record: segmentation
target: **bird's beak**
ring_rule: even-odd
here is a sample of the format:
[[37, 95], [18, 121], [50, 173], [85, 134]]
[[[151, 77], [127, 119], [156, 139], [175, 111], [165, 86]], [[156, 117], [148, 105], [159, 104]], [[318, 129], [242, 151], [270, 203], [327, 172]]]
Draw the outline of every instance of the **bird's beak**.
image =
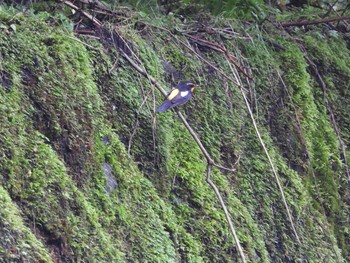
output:
[[197, 87], [197, 85], [193, 84], [191, 84], [191, 90], [192, 94]]

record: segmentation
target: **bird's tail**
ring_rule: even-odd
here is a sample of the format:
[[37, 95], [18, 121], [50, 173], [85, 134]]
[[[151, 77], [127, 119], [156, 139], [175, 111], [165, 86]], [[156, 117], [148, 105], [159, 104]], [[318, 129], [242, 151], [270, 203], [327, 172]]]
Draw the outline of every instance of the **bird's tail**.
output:
[[170, 108], [172, 104], [171, 101], [167, 100], [159, 107], [158, 107], [156, 111], [159, 112], [163, 112]]

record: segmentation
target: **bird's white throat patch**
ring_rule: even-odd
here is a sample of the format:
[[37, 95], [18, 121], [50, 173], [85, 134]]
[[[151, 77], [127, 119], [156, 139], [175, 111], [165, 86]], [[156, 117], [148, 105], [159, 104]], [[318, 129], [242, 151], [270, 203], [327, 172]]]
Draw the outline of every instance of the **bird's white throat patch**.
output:
[[181, 97], [184, 97], [188, 95], [189, 91], [182, 91], [181, 93]]

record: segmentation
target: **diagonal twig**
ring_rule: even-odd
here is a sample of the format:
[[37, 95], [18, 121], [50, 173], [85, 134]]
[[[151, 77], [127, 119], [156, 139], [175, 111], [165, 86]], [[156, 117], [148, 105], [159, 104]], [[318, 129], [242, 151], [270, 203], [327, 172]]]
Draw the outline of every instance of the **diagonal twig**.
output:
[[339, 0], [337, 0], [332, 4], [328, 3], [329, 7], [328, 12], [327, 10], [326, 14], [323, 15], [323, 18], [327, 17], [334, 9], [335, 6]]
[[93, 22], [94, 25], [98, 27], [102, 26], [102, 23], [97, 19], [93, 16], [85, 11], [81, 9], [69, 1], [59, 1], [61, 2], [68, 6], [76, 11], [80, 12], [80, 13]]
[[251, 109], [247, 98], [243, 89], [242, 90], [243, 85], [237, 70], [231, 66], [231, 63], [228, 63], [232, 73], [236, 80], [236, 82], [240, 83], [240, 87], [242, 96], [243, 96], [246, 106], [248, 110], [255, 130], [261, 145], [267, 157], [273, 172], [278, 188], [282, 198], [282, 201], [284, 205], [287, 212], [288, 218], [291, 225], [292, 230], [299, 244], [301, 244], [301, 242], [298, 234], [294, 225], [294, 222], [287, 202], [285, 196], [283, 188], [276, 170], [269, 153], [261, 136]]
[[207, 176], [206, 180], [215, 193], [223, 209], [228, 223], [232, 234], [234, 238], [240, 255], [243, 262], [243, 263], [247, 263], [246, 262], [243, 250], [240, 244], [239, 239], [237, 235], [234, 227], [230, 218], [230, 216], [225, 204], [220, 193], [218, 189], [211, 179], [211, 173], [212, 165], [208, 163], [207, 168]]

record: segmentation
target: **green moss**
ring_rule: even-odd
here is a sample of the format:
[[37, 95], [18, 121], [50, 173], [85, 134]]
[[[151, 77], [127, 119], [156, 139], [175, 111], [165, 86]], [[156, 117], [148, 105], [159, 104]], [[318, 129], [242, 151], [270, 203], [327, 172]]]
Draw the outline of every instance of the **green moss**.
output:
[[[77, 42], [71, 31], [71, 22], [62, 14], [53, 17], [49, 13], [23, 14], [0, 9], [0, 26], [8, 31], [0, 37], [1, 55], [0, 122], [0, 164], [1, 182], [0, 195], [4, 202], [1, 216], [7, 223], [12, 217], [14, 222], [3, 229], [12, 239], [0, 239], [6, 245], [1, 254], [10, 259], [19, 260], [117, 262], [234, 262], [239, 260], [224, 214], [206, 180], [206, 160], [191, 136], [172, 111], [155, 115], [155, 109], [164, 97], [117, 54], [114, 44], [83, 38]], [[348, 256], [346, 249], [349, 227], [341, 223], [348, 217], [343, 161], [324, 97], [298, 45], [270, 35], [287, 48], [285, 52], [274, 52], [266, 45], [257, 27], [246, 28], [238, 22], [218, 19], [215, 23], [235, 28], [246, 39], [234, 38], [223, 43], [228, 50], [236, 55], [239, 62], [252, 70], [255, 80], [247, 93], [263, 139], [278, 171], [303, 246], [297, 245], [267, 159], [256, 136], [239, 89], [194, 55], [176, 39], [170, 39], [166, 32], [148, 26], [136, 32], [134, 24], [139, 17], [133, 17], [118, 28], [119, 34], [124, 37], [147, 71], [168, 89], [182, 79], [192, 79], [200, 84], [200, 91], [181, 110], [216, 162], [231, 167], [241, 157], [235, 174], [213, 169], [212, 178], [222, 194], [247, 257], [251, 262], [341, 261]], [[312, 33], [304, 37], [309, 56], [322, 68], [329, 91], [327, 98], [334, 108], [344, 140], [348, 143], [349, 114], [343, 106], [349, 94], [342, 87], [348, 85], [347, 49], [343, 40], [333, 37], [318, 45]], [[222, 54], [200, 47], [197, 52], [229, 75], [230, 69]], [[172, 28], [174, 19], [160, 17], [148, 22]], [[209, 41], [223, 41], [220, 34], [205, 35]], [[330, 58], [330, 49], [336, 49], [339, 54]], [[10, 247], [14, 247], [22, 253], [11, 253]], [[178, 38], [188, 41], [179, 34]]]
[[[91, 115], [96, 112], [99, 106], [95, 88], [91, 78], [87, 58], [83, 53], [84, 49], [76, 42], [65, 42], [65, 36], [56, 32], [51, 34], [51, 28], [45, 23], [35, 19], [27, 21], [26, 28], [19, 24], [16, 30], [10, 37], [1, 39], [1, 43], [8, 47], [3, 54], [2, 70], [7, 73], [12, 82], [8, 92], [2, 90], [1, 99], [6, 106], [1, 109], [3, 117], [1, 131], [1, 152], [9, 152], [1, 162], [3, 186], [9, 191], [12, 200], [18, 200], [26, 220], [34, 222], [32, 225], [43, 235], [46, 243], [59, 247], [70, 247], [62, 252], [66, 258], [88, 258], [100, 261], [121, 260], [121, 254], [109, 235], [101, 227], [96, 216], [96, 212], [78, 188], [57, 154], [74, 170], [75, 163], [67, 159], [67, 155], [62, 151], [62, 141], [69, 140], [69, 151], [73, 151], [75, 147], [81, 147], [82, 138], [88, 139], [89, 135], [85, 136], [91, 129]], [[37, 34], [32, 35], [33, 26], [35, 26]], [[85, 97], [86, 101], [78, 101], [78, 97]], [[14, 51], [19, 53], [18, 57], [13, 56]], [[39, 34], [40, 29], [48, 34]], [[35, 53], [27, 52], [31, 49], [35, 49]], [[88, 155], [76, 155], [76, 158]], [[53, 67], [55, 63], [61, 67]], [[17, 19], [24, 19], [20, 15]], [[13, 111], [14, 118], [10, 118]], [[21, 242], [20, 238], [14, 242]]]
[[324, 95], [319, 89], [313, 87], [314, 83], [310, 80], [307, 70], [308, 66], [305, 61], [302, 54], [296, 46], [297, 45], [289, 45], [290, 53], [283, 54], [283, 58], [285, 62], [290, 70], [286, 71], [288, 75], [288, 82], [291, 88], [291, 94], [293, 101], [299, 109], [302, 117], [301, 123], [307, 146], [310, 155], [317, 186], [314, 190], [316, 195], [322, 195], [321, 205], [325, 208], [331, 225], [330, 232], [335, 228], [341, 227], [338, 223], [335, 215], [341, 213], [342, 202], [339, 198], [339, 194], [338, 190], [341, 185], [340, 177], [342, 172], [339, 147], [337, 138], [331, 123], [331, 117], [327, 111], [325, 104], [329, 102], [324, 100]]
[[1, 242], [0, 254], [3, 261], [10, 262], [16, 261], [45, 262], [52, 262], [47, 250], [44, 246], [24, 223], [19, 209], [15, 206], [7, 192], [3, 187], [0, 187], [1, 210], [0, 214], [1, 224], [1, 233], [0, 244]]

